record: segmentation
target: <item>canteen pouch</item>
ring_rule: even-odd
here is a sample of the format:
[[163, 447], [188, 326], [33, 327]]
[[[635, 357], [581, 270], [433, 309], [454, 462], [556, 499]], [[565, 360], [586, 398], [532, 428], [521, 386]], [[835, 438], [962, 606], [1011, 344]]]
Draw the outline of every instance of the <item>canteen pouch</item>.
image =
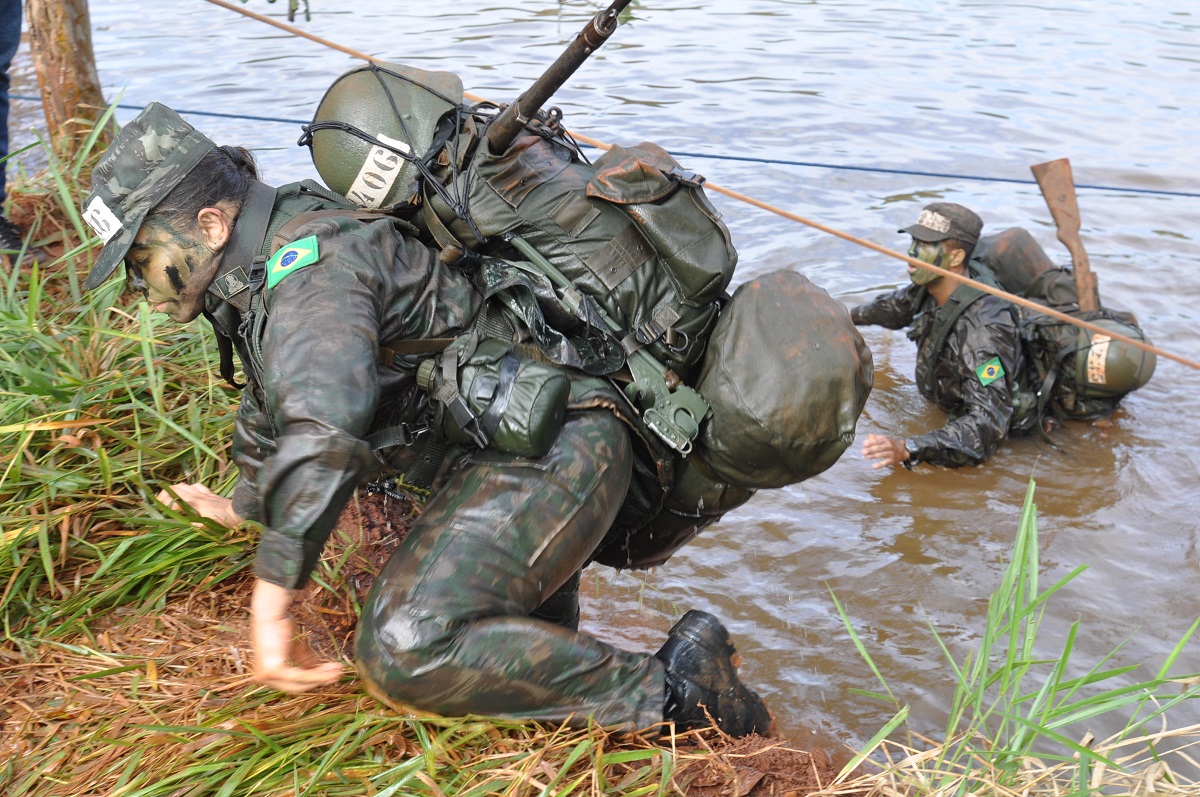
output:
[[[570, 379], [561, 369], [518, 355], [507, 342], [485, 338], [457, 369], [457, 395], [470, 413], [468, 417], [448, 406], [443, 425], [448, 440], [453, 443], [477, 445], [532, 458], [543, 456], [549, 451], [562, 427], [570, 392]], [[427, 373], [423, 386], [438, 399], [444, 384], [429, 384]], [[441, 365], [431, 369], [440, 383]], [[452, 348], [442, 356], [454, 356]]]

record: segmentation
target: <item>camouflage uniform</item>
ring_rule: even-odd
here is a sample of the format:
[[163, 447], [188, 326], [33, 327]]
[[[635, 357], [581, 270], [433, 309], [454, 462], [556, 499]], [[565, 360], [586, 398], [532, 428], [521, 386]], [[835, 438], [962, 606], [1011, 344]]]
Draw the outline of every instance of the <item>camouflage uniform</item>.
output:
[[[589, 714], [602, 724], [641, 728], [662, 720], [663, 695], [662, 663], [648, 654], [628, 654], [574, 631], [578, 574], [608, 532], [628, 488], [632, 468], [629, 432], [610, 412], [572, 412], [550, 454], [536, 460], [495, 452], [452, 449], [433, 497], [381, 574], [366, 604], [357, 637], [357, 666], [371, 689], [384, 700], [445, 714], [474, 713], [584, 722]], [[427, 401], [415, 383], [416, 360], [402, 358], [387, 366], [378, 361], [378, 344], [401, 340], [446, 337], [462, 332], [480, 310], [480, 297], [463, 272], [440, 263], [433, 251], [397, 230], [390, 221], [337, 216], [304, 224], [288, 237], [316, 236], [320, 258], [253, 298], [247, 315], [214, 295], [208, 308], [218, 332], [233, 338], [250, 378], [237, 417], [234, 452], [241, 474], [233, 497], [237, 512], [265, 524], [255, 569], [259, 578], [293, 589], [306, 581], [342, 508], [358, 483], [380, 468], [366, 439], [372, 432], [401, 423], [420, 429]], [[278, 188], [264, 233], [242, 227], [255, 210], [246, 203], [217, 282], [245, 261], [229, 255], [245, 251], [245, 235], [259, 260], [268, 256], [274, 230], [298, 213], [337, 205], [315, 182]], [[381, 452], [393, 468], [407, 469], [420, 445]], [[535, 613], [563, 623], [530, 618]]]
[[[547, 455], [534, 459], [489, 450], [450, 448], [434, 483], [435, 494], [372, 588], [357, 635], [357, 661], [368, 688], [385, 702], [446, 714], [475, 713], [643, 728], [669, 717], [686, 729], [709, 723], [702, 705], [733, 735], [767, 730], [771, 719], [763, 702], [737, 679], [733, 641], [715, 616], [693, 610], [680, 619], [657, 655], [626, 653], [577, 632], [579, 571], [592, 559], [622, 561], [628, 536], [662, 501], [664, 474], [634, 452], [635, 439], [647, 444], [616, 387], [572, 368], [570, 402], [563, 427]], [[233, 509], [265, 525], [256, 563], [257, 576], [282, 588], [300, 588], [310, 575], [341, 510], [357, 485], [386, 466], [404, 473], [420, 455], [428, 398], [415, 381], [419, 356], [380, 357], [381, 348], [406, 340], [455, 337], [481, 317], [493, 321], [492, 304], [462, 270], [447, 266], [392, 219], [358, 214], [342, 198], [309, 181], [275, 189], [253, 180], [218, 260], [204, 260], [214, 271], [202, 309], [217, 333], [223, 374], [233, 379], [232, 350], [237, 349], [247, 381], [235, 425], [233, 454], [240, 469]], [[106, 243], [83, 287], [90, 290], [104, 282], [121, 262], [149, 213], [216, 145], [162, 105], [152, 104], [122, 131], [96, 169], [82, 215]], [[639, 500], [626, 500], [634, 482], [644, 483]], [[700, 516], [687, 521], [699, 528], [712, 520]]]
[[[851, 310], [851, 317], [856, 325], [879, 325], [893, 330], [909, 327], [908, 337], [918, 345], [915, 380], [921, 394], [947, 412], [952, 418], [944, 427], [906, 440], [910, 464], [924, 462], [951, 467], [981, 464], [989, 458], [1008, 435], [1026, 431], [1027, 415], [1016, 410], [1026, 392], [1023, 387], [1024, 367], [1017, 317], [1013, 304], [988, 294], [970, 304], [952, 328], [939, 357], [932, 349], [932, 332], [939, 313], [943, 310], [923, 286], [908, 285]], [[980, 370], [998, 357], [1004, 376], [986, 384]]]

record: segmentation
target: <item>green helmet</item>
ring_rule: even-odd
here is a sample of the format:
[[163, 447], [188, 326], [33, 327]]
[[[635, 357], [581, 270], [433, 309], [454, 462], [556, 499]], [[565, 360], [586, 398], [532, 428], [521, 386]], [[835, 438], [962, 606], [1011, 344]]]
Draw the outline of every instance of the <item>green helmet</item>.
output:
[[329, 87], [300, 143], [310, 147], [314, 165], [326, 185], [364, 208], [381, 208], [409, 202], [414, 195], [419, 171], [416, 162], [429, 157], [441, 119], [459, 107], [464, 96], [460, 78], [450, 73], [427, 71], [396, 64], [373, 62], [343, 74]]
[[[1119, 396], [1141, 387], [1149, 381], [1155, 369], [1157, 359], [1155, 354], [1102, 334], [1079, 328], [1079, 352], [1076, 357], [1076, 390], [1078, 395], [1085, 398], [1095, 398]], [[1133, 339], [1147, 342], [1140, 328], [1117, 320], [1100, 318], [1093, 321], [1096, 325]]]

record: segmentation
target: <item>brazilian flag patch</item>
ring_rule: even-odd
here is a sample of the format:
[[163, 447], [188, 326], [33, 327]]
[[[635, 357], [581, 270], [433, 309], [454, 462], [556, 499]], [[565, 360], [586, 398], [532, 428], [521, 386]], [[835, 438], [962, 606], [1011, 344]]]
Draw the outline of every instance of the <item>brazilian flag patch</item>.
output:
[[975, 369], [981, 385], [986, 386], [994, 382], [1005, 375], [1001, 362], [997, 356]]
[[273, 288], [283, 279], [289, 275], [316, 262], [319, 258], [319, 248], [317, 239], [315, 235], [291, 243], [279, 249], [266, 265], [267, 277], [267, 288]]

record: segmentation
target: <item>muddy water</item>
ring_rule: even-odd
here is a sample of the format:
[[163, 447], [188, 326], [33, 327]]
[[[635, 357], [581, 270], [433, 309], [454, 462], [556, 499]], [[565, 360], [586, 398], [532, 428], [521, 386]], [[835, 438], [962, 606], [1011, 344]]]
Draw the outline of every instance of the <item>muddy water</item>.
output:
[[[1200, 122], [1200, 11], [1172, 0], [1048, 0], [1034, 4], [987, 0], [887, 3], [876, 0], [704, 0], [686, 4], [635, 3], [633, 17], [556, 98], [572, 128], [613, 143], [656, 140], [715, 182], [885, 246], [905, 245], [895, 229], [911, 222], [923, 203], [943, 198], [976, 208], [992, 231], [1016, 225], [1029, 227], [1057, 261], [1068, 260], [1027, 167], [1053, 158], [1070, 157], [1080, 188], [1082, 234], [1106, 304], [1135, 312], [1157, 345], [1198, 360], [1200, 164], [1194, 153]], [[837, 594], [898, 698], [913, 706], [915, 728], [935, 731], [948, 707], [950, 674], [930, 636], [930, 622], [960, 657], [976, 642], [989, 595], [1002, 572], [1030, 478], [1036, 479], [1044, 584], [1082, 564], [1090, 568], [1056, 597], [1044, 622], [1040, 653], [1054, 655], [1072, 623], [1078, 622], [1078, 671], [1128, 639], [1115, 663], [1145, 664], [1137, 675], [1150, 676], [1197, 615], [1200, 373], [1162, 360], [1152, 384], [1128, 399], [1108, 428], [1072, 424], [1056, 435], [1057, 451], [1034, 439], [1011, 442], [983, 469], [877, 472], [852, 449], [827, 473], [799, 485], [758, 495], [653, 574], [590, 574], [585, 627], [634, 648], [652, 649], [679, 610], [704, 607], [727, 619], [746, 657], [745, 674], [772, 701], [784, 730], [798, 740], [813, 732], [852, 744], [870, 736], [890, 710], [848, 690], [876, 687], [841, 626], [829, 593]], [[158, 99], [178, 109], [306, 120], [332, 77], [356, 63], [350, 58], [202, 2], [92, 1], [95, 47], [107, 93], [134, 107]], [[518, 0], [501, 6], [469, 0], [440, 4], [315, 0], [311, 32], [382, 58], [459, 73], [471, 93], [507, 102], [547, 64], [597, 7], [589, 3]], [[850, 305], [903, 283], [903, 265], [839, 239], [717, 196], [743, 253], [737, 282], [773, 269], [797, 269]], [[866, 329], [876, 362], [876, 386], [857, 430], [908, 436], [944, 422], [912, 385], [913, 349], [901, 333]], [[294, 123], [192, 116], [216, 141], [257, 147], [269, 180], [279, 183], [313, 174]], [[705, 155], [935, 173], [942, 177], [710, 158]], [[1195, 642], [1179, 670], [1200, 670]], [[255, 1], [247, 8], [278, 16], [280, 6]]]

